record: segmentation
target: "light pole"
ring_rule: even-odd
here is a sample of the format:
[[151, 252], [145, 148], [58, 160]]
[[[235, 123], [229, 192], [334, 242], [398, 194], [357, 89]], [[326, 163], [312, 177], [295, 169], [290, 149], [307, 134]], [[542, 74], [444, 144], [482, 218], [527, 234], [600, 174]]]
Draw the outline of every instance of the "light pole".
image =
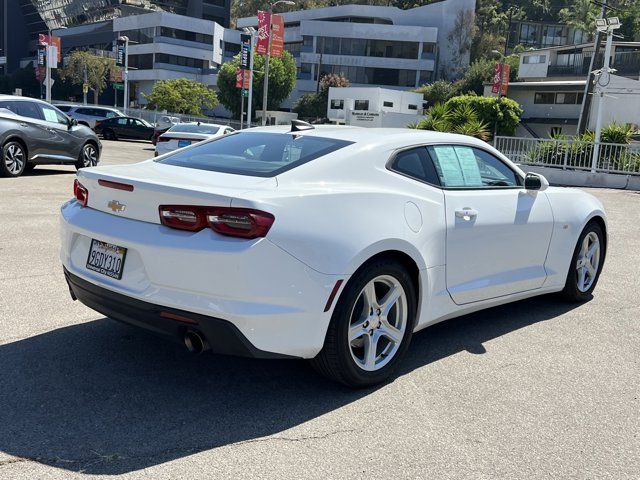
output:
[[[48, 33], [46, 49], [46, 75], [45, 79], [46, 83], [45, 89], [46, 88], [45, 98], [47, 102], [51, 102], [51, 96], [52, 82], [51, 73], [52, 43], [51, 39], [52, 35], [52, 31], [51, 28], [48, 28]], [[67, 27], [63, 26], [55, 30], [65, 29]], [[56, 50], [56, 56], [58, 53], [56, 48]], [[56, 65], [57, 63], [57, 57], [56, 59]]]
[[272, 35], [272, 19], [273, 7], [279, 4], [295, 5], [295, 2], [290, 0], [279, 0], [269, 4], [268, 27], [268, 41], [265, 61], [264, 72], [263, 90], [262, 115], [261, 124], [262, 126], [266, 125], [266, 119], [268, 88], [268, 81], [270, 54]]
[[[247, 117], [246, 124], [248, 128], [251, 128], [252, 114], [253, 81], [254, 58], [256, 42], [256, 31], [252, 26], [243, 28], [244, 33], [251, 36], [250, 45], [249, 70], [249, 88], [247, 102]], [[243, 125], [243, 119], [241, 116], [241, 128]]]
[[119, 41], [124, 42], [124, 59], [123, 82], [123, 92], [124, 96], [123, 103], [123, 112], [126, 116], [127, 113], [128, 103], [129, 98], [128, 97], [129, 93], [128, 88], [128, 52], [129, 38], [126, 36], [122, 36], [118, 38]]
[[605, 49], [603, 67], [596, 75], [596, 84], [598, 99], [595, 135], [591, 172], [595, 174], [597, 167], [599, 158], [602, 124], [602, 119], [605, 90], [611, 79], [610, 59], [612, 48], [613, 32], [621, 27], [621, 24], [618, 17], [605, 18], [596, 20], [596, 27], [599, 32], [607, 34], [606, 46]]

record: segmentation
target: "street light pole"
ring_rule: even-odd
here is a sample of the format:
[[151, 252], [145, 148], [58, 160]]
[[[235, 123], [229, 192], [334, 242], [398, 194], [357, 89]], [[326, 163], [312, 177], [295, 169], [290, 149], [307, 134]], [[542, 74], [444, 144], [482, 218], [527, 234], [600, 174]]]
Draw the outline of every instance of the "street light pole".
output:
[[126, 35], [120, 38], [123, 39], [125, 43], [125, 48], [123, 78], [123, 82], [124, 86], [123, 91], [124, 95], [123, 104], [123, 112], [126, 116], [127, 113], [129, 97], [128, 74], [128, 51], [129, 39]]
[[46, 49], [46, 71], [45, 80], [46, 84], [45, 89], [45, 99], [47, 102], [51, 102], [51, 34], [51, 30], [52, 29], [48, 28], [48, 33]]
[[262, 115], [261, 124], [262, 126], [266, 125], [266, 118], [267, 104], [268, 90], [270, 53], [272, 38], [272, 19], [273, 7], [279, 4], [294, 5], [295, 2], [288, 0], [279, 0], [271, 4], [270, 2], [268, 14], [268, 39], [264, 70], [263, 92], [262, 111]]

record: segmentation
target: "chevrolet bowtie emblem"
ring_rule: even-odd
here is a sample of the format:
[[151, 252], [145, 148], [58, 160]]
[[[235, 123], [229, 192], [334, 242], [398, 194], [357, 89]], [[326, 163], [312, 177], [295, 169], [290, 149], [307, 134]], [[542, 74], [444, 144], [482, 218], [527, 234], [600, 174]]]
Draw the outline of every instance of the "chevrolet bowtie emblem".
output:
[[107, 205], [112, 211], [116, 213], [120, 213], [124, 211], [126, 207], [126, 205], [125, 204], [121, 204], [119, 201], [115, 200], [111, 200]]

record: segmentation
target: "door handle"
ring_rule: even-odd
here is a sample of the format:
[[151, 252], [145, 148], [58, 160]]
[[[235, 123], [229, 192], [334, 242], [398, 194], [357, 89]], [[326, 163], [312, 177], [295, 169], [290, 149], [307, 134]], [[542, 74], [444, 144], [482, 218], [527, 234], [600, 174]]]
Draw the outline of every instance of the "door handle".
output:
[[24, 122], [21, 122], [20, 125], [22, 127], [28, 127], [28, 124]]
[[52, 133], [56, 133], [56, 130], [52, 128], [47, 128], [47, 132], [48, 131]]
[[459, 209], [455, 211], [455, 217], [461, 219], [465, 221], [470, 221], [476, 218], [478, 214], [478, 211], [468, 207], [464, 207], [466, 208]]

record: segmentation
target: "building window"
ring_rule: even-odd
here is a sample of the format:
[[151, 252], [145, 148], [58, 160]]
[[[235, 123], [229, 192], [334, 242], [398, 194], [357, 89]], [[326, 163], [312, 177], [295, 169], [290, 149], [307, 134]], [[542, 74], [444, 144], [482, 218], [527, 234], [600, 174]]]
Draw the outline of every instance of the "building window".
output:
[[576, 104], [578, 95], [576, 92], [568, 92], [566, 93], [557, 93], [555, 103], [558, 104]]
[[423, 43], [423, 53], [434, 53], [435, 51], [435, 44], [433, 43]]
[[354, 110], [362, 110], [366, 111], [369, 110], [369, 101], [367, 100], [355, 100], [354, 105]]
[[325, 37], [318, 37], [316, 45], [316, 53], [339, 55], [364, 56], [387, 58], [399, 58], [418, 59], [418, 42], [379, 40], [351, 38]]
[[191, 68], [196, 68], [200, 69], [208, 67], [208, 62], [203, 60], [180, 56], [174, 55], [170, 55], [162, 53], [157, 53], [155, 59], [155, 63], [161, 63], [186, 67]]
[[120, 32], [121, 36], [125, 36], [128, 37], [131, 43], [146, 44], [153, 43], [155, 35], [155, 27], [151, 27], [147, 28], [143, 28], [136, 30], [132, 30], [124, 31]]
[[302, 42], [298, 42], [294, 43], [288, 43], [284, 44], [284, 49], [291, 53], [293, 57], [298, 57], [300, 54], [302, 46]]
[[555, 102], [555, 94], [552, 92], [536, 92], [534, 98], [534, 104], [554, 104]]
[[546, 55], [526, 55], [528, 56], [523, 56], [523, 64], [541, 64], [546, 63]]
[[204, 0], [203, 3], [207, 5], [209, 5], [223, 7], [225, 6], [225, 0]]
[[340, 99], [341, 100], [336, 99], [332, 99], [330, 103], [330, 108], [336, 110], [340, 110], [344, 109], [344, 100]]
[[129, 55], [128, 60], [128, 66], [132, 68], [139, 69], [153, 69], [153, 54], [143, 54], [139, 55]]
[[408, 109], [411, 110], [417, 110], [418, 108], [418, 106], [414, 104], [408, 104]]
[[383, 101], [383, 107], [393, 108], [394, 105], [393, 102], [385, 101]]
[[519, 43], [526, 45], [536, 45], [539, 34], [539, 25], [522, 23], [521, 26], [519, 38]]
[[204, 43], [209, 45], [213, 45], [213, 36], [199, 33], [186, 31], [167, 27], [162, 26], [164, 27], [160, 27], [160, 36], [172, 38], [199, 43]]

